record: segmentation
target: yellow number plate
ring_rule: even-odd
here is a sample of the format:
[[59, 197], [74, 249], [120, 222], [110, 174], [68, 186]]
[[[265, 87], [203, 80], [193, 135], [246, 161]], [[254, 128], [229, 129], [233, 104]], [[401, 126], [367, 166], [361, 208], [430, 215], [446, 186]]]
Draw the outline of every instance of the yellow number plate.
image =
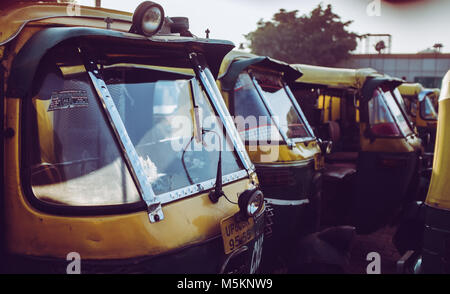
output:
[[315, 170], [319, 170], [323, 169], [325, 164], [324, 161], [324, 155], [323, 157], [321, 153], [316, 153], [314, 156], [314, 158]]
[[238, 222], [237, 219], [238, 219], [236, 215], [234, 215], [227, 218], [221, 220], [220, 224], [224, 247], [225, 254], [228, 254], [247, 243], [255, 238], [254, 222], [253, 218], [249, 218], [243, 221]]

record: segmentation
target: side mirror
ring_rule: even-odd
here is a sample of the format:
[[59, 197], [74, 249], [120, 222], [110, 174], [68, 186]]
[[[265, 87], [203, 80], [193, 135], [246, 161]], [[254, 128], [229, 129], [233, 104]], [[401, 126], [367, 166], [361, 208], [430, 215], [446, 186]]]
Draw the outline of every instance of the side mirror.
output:
[[332, 152], [332, 148], [333, 142], [331, 141], [324, 141], [320, 139], [318, 139], [319, 146], [323, 155], [328, 154], [330, 154]]

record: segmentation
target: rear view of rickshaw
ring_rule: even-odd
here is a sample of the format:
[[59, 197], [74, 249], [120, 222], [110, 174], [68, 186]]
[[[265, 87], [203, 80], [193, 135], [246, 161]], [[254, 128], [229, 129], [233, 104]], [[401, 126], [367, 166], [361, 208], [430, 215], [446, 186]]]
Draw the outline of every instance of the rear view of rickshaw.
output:
[[13, 5], [2, 12], [0, 49], [2, 62], [0, 100], [2, 119], [2, 149], [1, 238], [2, 242], [1, 265], [4, 272], [63, 273], [70, 270], [68, 258], [80, 259], [78, 273], [253, 273], [258, 271], [261, 255], [264, 225], [264, 206], [262, 193], [257, 187], [257, 177], [215, 83], [222, 57], [234, 47], [230, 42], [192, 37], [184, 20], [167, 18], [161, 5], [147, 1], [138, 6], [134, 14], [79, 6], [82, 17], [66, 15], [67, 4]]
[[433, 103], [434, 97], [436, 97], [436, 91], [432, 89], [426, 89], [420, 84], [416, 83], [414, 84], [406, 83], [399, 86], [400, 93], [403, 98], [407, 112], [417, 129], [418, 133], [427, 152], [433, 152], [435, 143], [438, 116]]
[[443, 79], [441, 94], [439, 100], [439, 108], [436, 144], [431, 182], [426, 200], [425, 213], [425, 224], [421, 264], [417, 264], [416, 271], [427, 274], [435, 273], [440, 274], [450, 274], [450, 153], [448, 147], [450, 143], [450, 130], [449, 126], [450, 116], [450, 70]]
[[450, 139], [450, 129], [448, 125], [450, 118], [450, 70], [443, 79], [441, 92], [439, 100], [439, 113], [435, 151], [431, 181], [425, 203], [421, 208], [418, 217], [419, 221], [423, 220], [421, 246], [414, 250], [406, 251], [397, 264], [398, 273], [446, 274], [450, 274], [450, 225], [450, 153], [448, 147]]
[[[338, 255], [331, 238], [326, 239], [327, 232], [318, 232], [320, 213], [322, 153], [321, 148], [327, 149], [326, 143], [317, 141], [313, 132], [287, 84], [301, 76], [301, 72], [284, 63], [271, 58], [233, 50], [225, 56], [221, 66], [218, 83], [230, 112], [234, 117], [237, 129], [249, 155], [256, 168], [261, 188], [265, 196], [265, 200], [274, 211], [272, 231], [273, 237], [265, 239], [263, 254], [263, 271], [272, 272], [281, 268], [287, 268], [289, 272], [315, 272], [319, 271], [313, 261], [319, 261], [328, 265], [342, 266], [345, 254], [344, 250]], [[333, 228], [333, 234], [341, 236], [340, 250], [350, 244], [354, 228]], [[306, 237], [314, 233], [319, 233], [311, 238]], [[328, 242], [326, 246], [322, 244]]]
[[406, 115], [395, 97], [399, 94], [396, 89], [403, 81], [378, 73], [371, 69], [342, 69], [303, 65], [294, 65], [304, 73], [292, 86], [296, 98], [319, 137], [333, 141], [333, 150], [325, 159], [323, 208], [324, 223], [349, 223], [356, 226], [358, 233], [370, 233], [392, 222], [404, 205], [414, 198], [418, 191], [419, 163], [422, 151], [420, 141]]

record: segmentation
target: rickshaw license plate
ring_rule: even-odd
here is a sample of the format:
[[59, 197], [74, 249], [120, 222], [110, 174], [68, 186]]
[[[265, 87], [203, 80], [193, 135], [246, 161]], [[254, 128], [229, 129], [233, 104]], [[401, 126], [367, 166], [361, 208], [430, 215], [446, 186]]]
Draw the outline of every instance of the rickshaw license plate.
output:
[[253, 218], [249, 218], [243, 221], [237, 221], [238, 217], [234, 215], [227, 218], [221, 220], [220, 224], [224, 247], [225, 254], [228, 254], [247, 243], [255, 238], [254, 222]]

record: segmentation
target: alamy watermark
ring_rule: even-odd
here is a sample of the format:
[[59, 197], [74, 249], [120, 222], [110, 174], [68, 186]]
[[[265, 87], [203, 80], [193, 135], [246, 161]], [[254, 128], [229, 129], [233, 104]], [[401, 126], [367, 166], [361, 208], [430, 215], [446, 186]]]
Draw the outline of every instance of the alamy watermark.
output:
[[[200, 132], [197, 132], [199, 138], [193, 138], [193, 125], [191, 116], [172, 116], [166, 123], [154, 128], [155, 132], [170, 134], [171, 140], [171, 147], [174, 152], [189, 152], [194, 151], [199, 152], [230, 151], [234, 151], [236, 146], [232, 142], [236, 140], [243, 140], [249, 152], [258, 152], [260, 155], [259, 161], [264, 162], [272, 162], [277, 160], [279, 155], [279, 146], [283, 139], [278, 128], [280, 120], [276, 117], [269, 118], [265, 116], [256, 117], [252, 116], [245, 117], [239, 116], [226, 118], [230, 124], [235, 124], [229, 132], [224, 132], [225, 128], [220, 117], [213, 116], [201, 117]], [[158, 127], [162, 130], [157, 131]], [[237, 132], [234, 131], [236, 126]]]
[[379, 253], [375, 252], [371, 252], [367, 254], [366, 259], [366, 260], [371, 262], [366, 266], [366, 273], [369, 274], [381, 274], [381, 257]]
[[67, 254], [66, 259], [69, 262], [66, 268], [66, 273], [69, 274], [81, 274], [81, 257], [79, 253], [75, 252], [71, 252]]
[[381, 16], [381, 0], [372, 0], [367, 6], [366, 11], [367, 15], [371, 17], [376, 16]]
[[66, 12], [68, 16], [81, 16], [81, 9], [80, 4], [79, 4], [75, 1], [68, 3], [66, 8]]

